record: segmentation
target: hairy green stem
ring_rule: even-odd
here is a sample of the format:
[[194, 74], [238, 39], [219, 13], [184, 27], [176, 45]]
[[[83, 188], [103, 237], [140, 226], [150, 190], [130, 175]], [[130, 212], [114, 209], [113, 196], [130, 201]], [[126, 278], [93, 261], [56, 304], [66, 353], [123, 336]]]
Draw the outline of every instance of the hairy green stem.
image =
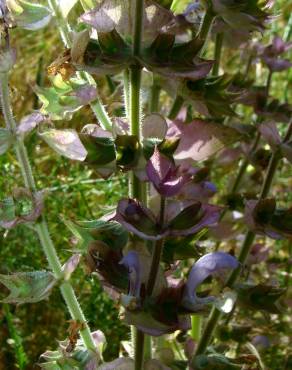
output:
[[71, 32], [69, 25], [66, 20], [63, 16], [57, 0], [48, 0], [48, 3], [50, 7], [54, 14], [57, 21], [62, 40], [64, 44], [67, 48], [70, 48], [71, 44], [70, 32]]
[[[241, 165], [237, 176], [236, 177], [233, 185], [231, 191], [231, 193], [236, 193], [238, 190], [242, 180], [244, 176], [250, 160], [249, 157], [250, 156], [246, 156]], [[259, 143], [261, 135], [260, 136], [260, 132], [257, 132], [257, 133], [252, 146], [249, 153], [251, 155], [256, 149]]]
[[[129, 107], [128, 118], [129, 116], [131, 134], [136, 136], [139, 141], [141, 140], [141, 86], [142, 68], [138, 63], [131, 66], [129, 70]], [[141, 52], [143, 30], [144, 10], [144, 0], [136, 0], [135, 3], [134, 25], [132, 38], [133, 42], [132, 51], [133, 57], [139, 57]], [[145, 338], [144, 333], [134, 328], [132, 331], [134, 333], [133, 338], [134, 355], [135, 365], [135, 370], [142, 370], [144, 359], [144, 346]], [[130, 179], [130, 192], [132, 197], [143, 200], [145, 192], [145, 188], [132, 171]], [[125, 89], [127, 95], [127, 89], [125, 85], [126, 91]]]
[[[12, 113], [9, 92], [9, 82], [7, 73], [2, 73], [0, 76], [0, 86], [1, 104], [6, 126], [16, 137], [16, 141], [15, 146], [17, 159], [20, 166], [25, 186], [34, 194], [37, 190], [25, 145], [22, 138], [16, 134], [17, 126]], [[84, 323], [84, 329], [80, 331], [80, 333], [86, 347], [91, 350], [95, 350], [95, 345], [85, 318], [72, 287], [69, 282], [63, 282], [60, 287], [62, 294], [73, 320]], [[63, 275], [61, 263], [57, 255], [55, 247], [50, 237], [49, 231], [44, 217], [43, 215], [38, 223], [37, 221], [35, 228], [51, 269], [57, 279], [63, 280]]]
[[[13, 348], [15, 356], [17, 363], [17, 368], [21, 370], [23, 370], [27, 367], [28, 359], [25, 352], [22, 342], [22, 338], [16, 327], [14, 323], [13, 316], [13, 315], [10, 311], [10, 306], [6, 303], [4, 304], [3, 305], [4, 319], [6, 319], [7, 325], [9, 332], [9, 336], [13, 339], [14, 343], [13, 344]], [[9, 366], [8, 362], [7, 365]], [[3, 362], [2, 365], [4, 365]]]
[[218, 76], [220, 64], [221, 57], [223, 44], [224, 38], [224, 34], [222, 33], [217, 33], [216, 38], [215, 45], [214, 60], [215, 60], [212, 71], [212, 75], [214, 76]]
[[140, 107], [141, 93], [140, 88], [141, 90], [141, 68], [138, 66], [132, 66], [130, 69], [130, 95], [129, 104], [130, 110], [129, 108], [130, 125], [131, 135], [135, 135], [140, 140], [141, 129], [140, 125], [141, 117]]
[[195, 341], [199, 341], [201, 333], [201, 327], [202, 323], [201, 316], [195, 314], [191, 316], [191, 336]]
[[[58, 3], [57, 0], [48, 0], [48, 3], [55, 15], [62, 40], [66, 48], [70, 48], [72, 43], [70, 36], [71, 30], [66, 20], [63, 16]], [[97, 119], [101, 125], [105, 129], [110, 130], [112, 125], [111, 120], [106, 111], [99, 97], [97, 99], [89, 104]], [[91, 84], [95, 84], [95, 80], [93, 78], [89, 73], [85, 72], [78, 73], [79, 77], [84, 78], [87, 82]]]
[[130, 115], [129, 114], [129, 93], [129, 71], [127, 68], [123, 73], [123, 82], [124, 100], [124, 109], [126, 118], [129, 120]]
[[[214, 19], [214, 15], [212, 11], [209, 9], [207, 9], [202, 23], [198, 34], [198, 38], [204, 41], [204, 43], [206, 42], [209, 32], [211, 28], [212, 23]], [[204, 47], [202, 47], [202, 51], [204, 51]]]
[[149, 335], [143, 335], [145, 336], [144, 341], [144, 357], [145, 361], [150, 360], [152, 357], [152, 337]]
[[[207, 323], [200, 341], [196, 351], [196, 356], [205, 352], [212, 338], [212, 336], [220, 318], [221, 314], [219, 310], [215, 308], [213, 308], [208, 319]], [[263, 199], [266, 198], [270, 190], [274, 176], [275, 176], [278, 165], [281, 159], [281, 156], [278, 149], [273, 154], [270, 160], [269, 165], [261, 191], [259, 199]], [[253, 231], [248, 231], [243, 242], [238, 259], [241, 266], [244, 265], [248, 256], [256, 235]], [[237, 280], [240, 274], [240, 268], [236, 268], [230, 275], [225, 285], [231, 288]], [[285, 136], [282, 142], [288, 142], [292, 135], [292, 121], [291, 121]]]

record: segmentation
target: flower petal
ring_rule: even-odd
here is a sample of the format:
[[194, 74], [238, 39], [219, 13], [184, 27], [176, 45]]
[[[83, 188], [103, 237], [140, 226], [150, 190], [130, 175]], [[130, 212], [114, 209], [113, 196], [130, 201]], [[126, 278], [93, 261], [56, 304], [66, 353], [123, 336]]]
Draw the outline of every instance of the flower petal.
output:
[[202, 306], [213, 301], [214, 301], [214, 297], [208, 296], [210, 297], [201, 298], [197, 297], [196, 292], [197, 287], [209, 276], [226, 269], [234, 269], [238, 267], [238, 262], [236, 258], [227, 253], [223, 252], [213, 252], [205, 255], [198, 260], [193, 266], [190, 272], [185, 288], [182, 301], [182, 305], [186, 308], [192, 310], [198, 310], [202, 308]]
[[129, 251], [122, 259], [119, 263], [123, 265], [128, 269], [129, 273], [129, 285], [130, 283], [128, 295], [136, 297], [138, 298], [140, 297], [141, 279], [141, 268], [140, 264], [139, 255], [136, 251]]

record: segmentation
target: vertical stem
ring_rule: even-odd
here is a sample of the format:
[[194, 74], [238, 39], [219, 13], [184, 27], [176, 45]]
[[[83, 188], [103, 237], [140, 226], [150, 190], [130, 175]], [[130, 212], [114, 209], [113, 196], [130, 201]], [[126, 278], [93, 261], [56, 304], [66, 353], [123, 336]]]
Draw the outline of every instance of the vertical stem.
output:
[[141, 95], [140, 97], [141, 79], [141, 70], [140, 66], [132, 66], [130, 69], [130, 99], [129, 103], [130, 109], [129, 115], [130, 119], [131, 126], [130, 124], [131, 135], [136, 135], [140, 140], [140, 122], [141, 118], [140, 109], [140, 101]]
[[70, 48], [71, 43], [70, 34], [71, 31], [69, 25], [63, 16], [58, 3], [57, 0], [48, 0], [48, 3], [50, 7], [53, 11], [57, 21], [62, 40], [66, 48]]
[[135, 328], [133, 328], [133, 333], [134, 339], [133, 337], [134, 347], [134, 352], [135, 366], [135, 370], [141, 370], [143, 369], [144, 357], [144, 348], [145, 336], [143, 332]]
[[273, 73], [274, 72], [270, 71], [269, 72], [266, 85], [266, 90], [267, 98], [268, 100], [268, 96], [270, 91], [272, 80]]
[[217, 308], [213, 307], [204, 330], [197, 347], [195, 355], [199, 355], [205, 352], [212, 338], [214, 330], [218, 322], [221, 315], [221, 313]]
[[[198, 38], [204, 41], [206, 41], [214, 18], [214, 16], [211, 10], [209, 9], [207, 9], [202, 23], [198, 34]], [[203, 47], [202, 50], [204, 49]]]
[[214, 59], [215, 61], [213, 66], [212, 73], [213, 76], [217, 76], [219, 72], [220, 63], [222, 51], [224, 35], [223, 33], [217, 33], [216, 37], [215, 46]]
[[152, 339], [150, 335], [145, 335], [144, 344], [144, 357], [145, 361], [151, 359], [152, 357]]
[[[16, 137], [16, 141], [15, 146], [17, 159], [20, 166], [24, 182], [26, 186], [32, 193], [36, 192], [36, 186], [29, 160], [26, 148], [23, 141], [16, 133], [17, 126], [13, 116], [10, 100], [8, 82], [8, 73], [0, 73], [0, 94], [2, 110], [6, 126]], [[60, 287], [63, 297], [70, 312], [73, 320], [84, 323], [84, 329], [80, 331], [81, 336], [87, 349], [95, 351], [95, 345], [85, 318], [72, 287], [69, 282], [63, 282]], [[41, 219], [36, 225], [36, 229], [37, 233], [50, 267], [57, 279], [62, 279], [63, 275], [61, 263], [57, 255], [55, 247], [50, 237], [49, 231], [44, 216]]]
[[[7, 325], [9, 331], [9, 335], [14, 341], [13, 350], [17, 363], [17, 368], [21, 370], [25, 370], [26, 367], [27, 369], [28, 359], [24, 349], [22, 342], [21, 333], [18, 333], [17, 329], [14, 324], [13, 315], [10, 311], [10, 309], [9, 304], [5, 303], [4, 303], [2, 307], [3, 307], [4, 319], [6, 319]], [[11, 362], [9, 366], [12, 366]], [[3, 362], [2, 365], [4, 365]]]
[[133, 55], [135, 56], [139, 56], [141, 52], [142, 40], [143, 31], [144, 17], [144, 0], [135, 0], [135, 16], [134, 23], [133, 44]]
[[192, 315], [191, 318], [191, 334], [192, 338], [196, 341], [199, 341], [201, 333], [201, 327], [202, 323], [201, 316], [199, 315]]
[[[136, 135], [139, 141], [141, 137], [141, 82], [142, 70], [141, 65], [137, 64], [130, 67], [129, 76], [129, 117], [131, 134]], [[143, 30], [144, 16], [144, 0], [135, 0], [135, 7], [134, 26], [133, 35], [133, 46], [132, 51], [133, 57], [137, 57], [140, 55], [141, 49]], [[133, 341], [135, 360], [135, 370], [142, 370], [144, 359], [144, 334], [140, 331], [133, 328], [134, 336]], [[130, 192], [133, 197], [140, 199], [143, 197], [143, 185], [136, 176], [132, 172], [130, 182]]]
[[130, 116], [129, 113], [129, 71], [127, 68], [123, 73], [123, 85], [124, 95], [125, 115], [128, 120]]
[[169, 119], [174, 120], [177, 116], [179, 112], [183, 105], [184, 100], [181, 96], [177, 95], [175, 99], [172, 106], [168, 116]]
[[[231, 190], [231, 193], [236, 193], [242, 180], [248, 166], [249, 162], [249, 156], [247, 156], [243, 161], [241, 165], [239, 170], [238, 175], [237, 175]], [[260, 137], [260, 132], [257, 132], [256, 137], [249, 153], [250, 154], [252, 154], [256, 149], [259, 143]]]
[[[201, 354], [205, 352], [212, 338], [213, 333], [221, 315], [220, 311], [214, 307], [211, 312], [202, 336], [197, 348], [196, 355]], [[277, 167], [281, 158], [277, 149], [272, 156], [270, 160], [269, 165], [264, 182], [262, 188], [259, 199], [264, 199], [268, 194], [272, 185], [272, 181], [276, 173]], [[243, 243], [241, 249], [238, 260], [242, 266], [244, 264], [249, 254], [252, 245], [255, 238], [256, 234], [251, 231], [248, 231], [245, 238]], [[231, 287], [232, 287], [237, 280], [239, 276], [240, 272], [240, 268], [234, 270], [230, 275], [225, 285]], [[292, 121], [291, 119], [288, 129], [284, 138], [283, 142], [289, 141], [292, 134]]]
[[[146, 293], [149, 297], [150, 296], [152, 295], [156, 280], [159, 269], [160, 261], [161, 256], [164, 243], [164, 239], [160, 239], [155, 242], [154, 245], [152, 259], [150, 270], [148, 283], [146, 289]], [[163, 228], [165, 215], [165, 209], [166, 201], [165, 197], [161, 196], [160, 210], [159, 219], [159, 225], [162, 229]]]

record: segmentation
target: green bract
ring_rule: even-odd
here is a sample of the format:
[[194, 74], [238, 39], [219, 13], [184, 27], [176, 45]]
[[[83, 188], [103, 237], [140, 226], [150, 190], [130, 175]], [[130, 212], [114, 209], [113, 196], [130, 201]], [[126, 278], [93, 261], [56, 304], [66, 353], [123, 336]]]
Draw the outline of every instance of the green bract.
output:
[[47, 26], [51, 19], [52, 15], [51, 11], [46, 7], [40, 4], [37, 4], [29, 1], [21, 0], [7, 0], [7, 5], [11, 13], [12, 20], [15, 22], [18, 27], [28, 30], [37, 30]]
[[23, 303], [31, 303], [38, 302], [48, 297], [50, 293], [56, 282], [56, 280], [52, 273], [44, 271], [36, 271], [32, 272], [24, 272], [14, 273], [10, 275], [4, 275], [0, 274], [0, 283], [6, 286], [10, 291], [10, 295], [1, 302], [22, 304]]

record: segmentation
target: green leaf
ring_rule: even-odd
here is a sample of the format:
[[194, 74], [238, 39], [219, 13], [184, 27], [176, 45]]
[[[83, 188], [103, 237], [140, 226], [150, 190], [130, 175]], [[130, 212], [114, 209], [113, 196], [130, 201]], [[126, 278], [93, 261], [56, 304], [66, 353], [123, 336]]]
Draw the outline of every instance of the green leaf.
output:
[[[190, 0], [173, 0], [171, 6], [171, 10], [176, 13], [182, 13], [190, 2]], [[171, 4], [171, 1], [170, 2]]]
[[52, 84], [51, 88], [36, 86], [34, 90], [43, 105], [39, 111], [53, 120], [70, 120], [74, 112], [75, 112], [92, 101], [96, 99], [96, 93], [95, 86], [89, 84], [85, 81], [79, 78], [72, 77], [69, 81], [64, 81], [60, 73], [51, 79]]
[[100, 354], [102, 350], [105, 340], [104, 334], [100, 331], [96, 331], [91, 333], [93, 339], [96, 347], [96, 351], [91, 351], [86, 349], [81, 339], [77, 340], [76, 346], [72, 351], [69, 340], [59, 342], [59, 348], [54, 351], [47, 351], [40, 356], [40, 361], [38, 365], [41, 369], [56, 370], [92, 370], [96, 369], [99, 362], [101, 356]]
[[50, 9], [42, 5], [23, 0], [7, 0], [7, 5], [11, 13], [12, 18], [16, 23], [18, 27], [28, 30], [38, 30], [48, 25], [52, 17], [52, 13], [51, 13]]
[[127, 245], [128, 239], [128, 232], [118, 223], [114, 221], [95, 220], [87, 221], [72, 221], [64, 220], [65, 224], [79, 241], [79, 244], [83, 251], [87, 252], [87, 248], [90, 243], [94, 241], [99, 240], [103, 242], [113, 249], [120, 249]]
[[51, 272], [43, 271], [35, 271], [33, 272], [24, 272], [14, 273], [10, 275], [4, 275], [0, 274], [0, 282], [7, 287], [10, 291], [9, 296], [5, 298], [2, 302], [7, 303], [15, 303], [19, 304], [26, 303], [35, 303], [47, 298], [49, 295], [56, 282], [56, 280]]

